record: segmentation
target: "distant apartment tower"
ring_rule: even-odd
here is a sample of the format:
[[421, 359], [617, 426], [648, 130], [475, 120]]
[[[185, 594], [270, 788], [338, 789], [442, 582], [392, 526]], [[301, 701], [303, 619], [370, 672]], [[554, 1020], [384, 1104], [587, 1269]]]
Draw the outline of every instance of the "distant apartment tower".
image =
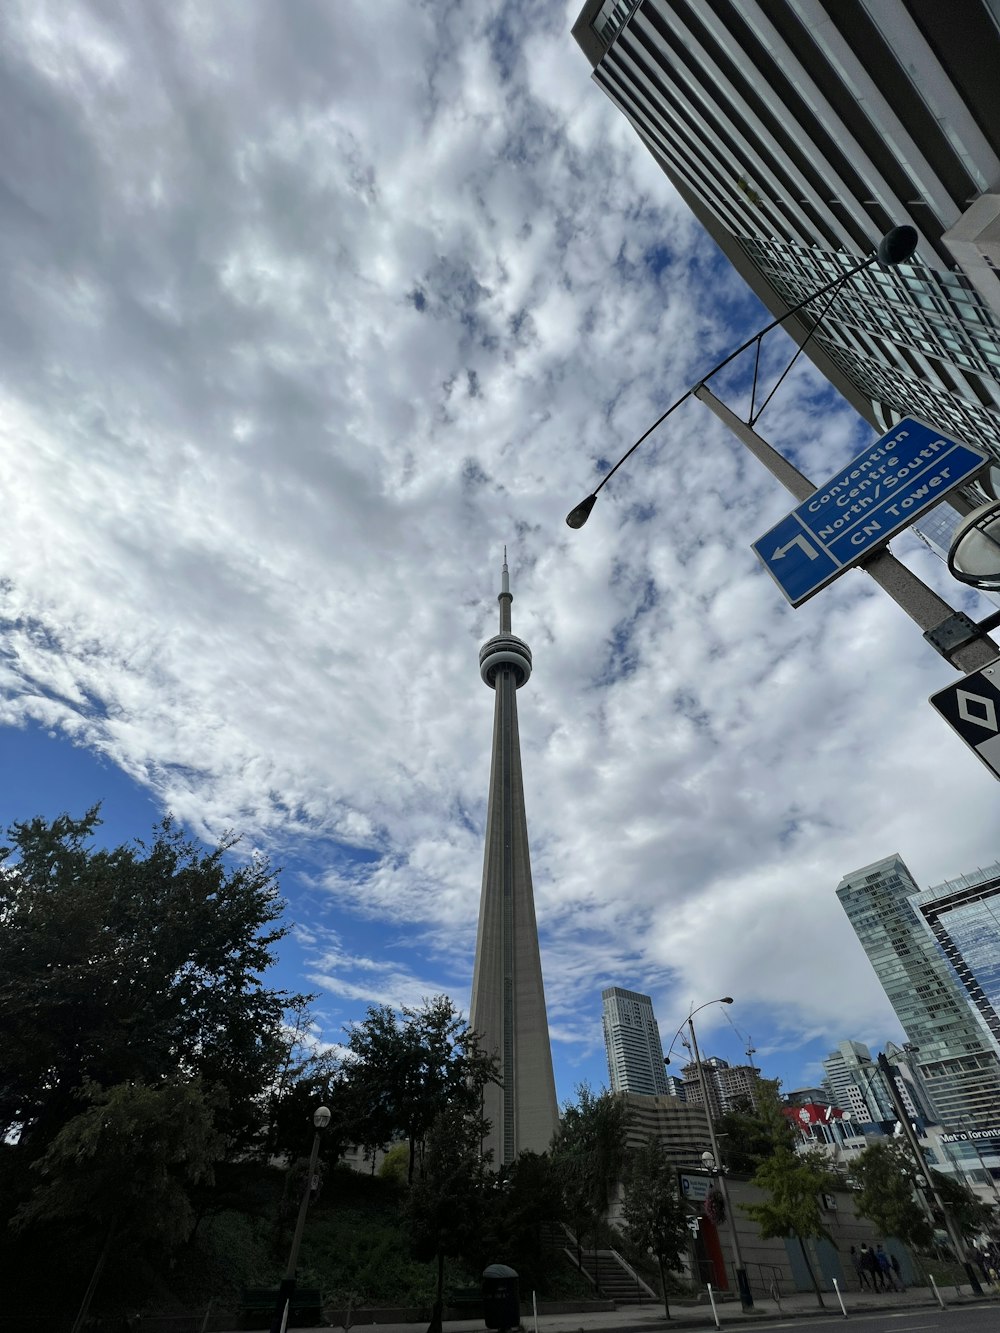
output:
[[659, 1030], [654, 1015], [651, 996], [618, 987], [610, 987], [602, 990], [602, 1022], [612, 1091], [640, 1094], [648, 1096], [667, 1095], [669, 1091]]
[[[760, 1076], [759, 1071], [752, 1065], [733, 1066], [719, 1057], [711, 1056], [702, 1059], [702, 1068], [712, 1114], [717, 1115], [728, 1111], [745, 1100], [755, 1107]], [[696, 1064], [691, 1063], [683, 1067], [685, 1101], [696, 1106], [704, 1103]]]
[[943, 952], [956, 978], [979, 1017], [992, 1042], [1000, 1049], [1000, 862], [916, 893], [910, 901], [923, 919]]
[[862, 1122], [876, 1123], [896, 1118], [892, 1103], [878, 1067], [872, 1059], [869, 1048], [860, 1042], [845, 1039], [823, 1062], [825, 1081], [834, 1105]]
[[949, 1130], [994, 1128], [1000, 1121], [1000, 1061], [964, 991], [960, 988], [941, 950], [912, 901], [920, 891], [898, 853], [843, 877], [836, 893], [912, 1046], [912, 1065], [940, 1122]]

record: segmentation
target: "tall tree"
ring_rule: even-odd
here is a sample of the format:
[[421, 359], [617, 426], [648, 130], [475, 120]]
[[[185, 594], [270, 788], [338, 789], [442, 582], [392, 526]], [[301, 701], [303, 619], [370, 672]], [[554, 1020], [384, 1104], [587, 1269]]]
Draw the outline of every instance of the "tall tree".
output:
[[666, 1273], [679, 1269], [689, 1244], [688, 1215], [678, 1190], [676, 1166], [669, 1158], [660, 1140], [652, 1138], [630, 1154], [625, 1172], [622, 1214], [628, 1238], [638, 1249], [653, 1253], [657, 1262], [666, 1318], [671, 1318], [668, 1298]]
[[871, 1221], [882, 1236], [894, 1236], [907, 1244], [920, 1247], [929, 1245], [933, 1238], [933, 1229], [926, 1212], [918, 1200], [915, 1168], [909, 1152], [899, 1141], [887, 1139], [870, 1145], [853, 1160], [850, 1170], [851, 1182], [858, 1188], [853, 1198], [857, 1212]]
[[479, 1112], [484, 1086], [499, 1079], [496, 1059], [481, 1051], [478, 1038], [446, 995], [426, 1000], [419, 1009], [403, 1008], [401, 1020], [389, 1006], [370, 1007], [366, 1019], [349, 1030], [348, 1047], [350, 1054], [343, 1067], [344, 1096], [357, 1141], [367, 1149], [386, 1149], [394, 1137], [404, 1137], [409, 1146], [408, 1181], [412, 1184], [419, 1154], [432, 1124], [447, 1106], [471, 1114]]
[[632, 1121], [632, 1114], [623, 1098], [605, 1090], [595, 1095], [586, 1083], [577, 1087], [577, 1102], [564, 1105], [560, 1126], [552, 1147], [552, 1160], [562, 1180], [567, 1213], [577, 1239], [578, 1264], [582, 1258], [582, 1238], [590, 1234], [596, 1244], [604, 1218], [612, 1201], [612, 1193], [623, 1176], [627, 1152], [627, 1133]]
[[778, 1080], [759, 1079], [753, 1098], [745, 1095], [734, 1098], [730, 1109], [716, 1118], [716, 1130], [724, 1163], [730, 1173], [739, 1176], [749, 1176], [780, 1147], [795, 1148], [795, 1133], [782, 1110]]
[[87, 1226], [99, 1230], [113, 1222], [130, 1245], [147, 1239], [169, 1249], [187, 1238], [194, 1220], [189, 1188], [209, 1178], [224, 1145], [214, 1125], [215, 1097], [206, 1094], [199, 1081], [176, 1078], [154, 1086], [129, 1082], [104, 1090], [90, 1083], [81, 1092], [84, 1108], [67, 1121], [32, 1168], [38, 1182], [29, 1199], [19, 1208], [14, 1220], [18, 1230], [52, 1219], [86, 1220]]
[[762, 1203], [743, 1205], [747, 1214], [758, 1223], [762, 1238], [793, 1237], [797, 1240], [820, 1307], [824, 1306], [821, 1289], [805, 1242], [810, 1239], [829, 1236], [822, 1219], [820, 1195], [834, 1188], [838, 1182], [831, 1172], [825, 1157], [817, 1151], [800, 1154], [785, 1146], [780, 1146], [757, 1169], [751, 1182], [766, 1192], [767, 1197]]
[[27, 1231], [56, 1222], [61, 1242], [85, 1253], [91, 1236], [102, 1238], [78, 1323], [82, 1324], [112, 1252], [119, 1266], [144, 1247], [155, 1244], [161, 1254], [168, 1254], [190, 1235], [195, 1216], [190, 1194], [196, 1185], [211, 1179], [214, 1164], [225, 1146], [214, 1126], [218, 1095], [206, 1095], [199, 1081], [176, 1078], [153, 1086], [137, 1083], [118, 1084], [106, 1090], [89, 1083], [80, 1092], [84, 1108], [66, 1122], [31, 1168], [38, 1184], [13, 1217], [14, 1230]]
[[928, 1173], [941, 1200], [955, 1222], [960, 1235], [967, 1240], [982, 1233], [990, 1232], [997, 1223], [997, 1207], [980, 1199], [971, 1187], [955, 1177], [931, 1169]]
[[478, 1114], [453, 1104], [441, 1109], [429, 1128], [419, 1176], [411, 1187], [407, 1202], [407, 1214], [414, 1258], [436, 1262], [436, 1297], [427, 1333], [442, 1333], [445, 1259], [463, 1254], [473, 1236], [481, 1230], [489, 1162], [481, 1153], [481, 1144], [486, 1132], [485, 1123]]
[[259, 1141], [266, 1118], [266, 1092], [280, 1056], [283, 1012], [291, 997], [264, 985], [262, 975], [273, 961], [273, 947], [286, 931], [279, 923], [283, 907], [271, 869], [263, 858], [233, 867], [228, 864], [235, 838], [205, 852], [167, 821], [158, 827], [151, 842], [95, 850], [92, 838], [99, 821], [96, 807], [80, 819], [31, 820], [8, 830], [9, 846], [0, 849], [0, 1028], [5, 1035], [0, 1065], [0, 1133], [34, 1161], [78, 1111], [78, 1095], [88, 1083], [107, 1088], [134, 1081], [156, 1088], [163, 1080], [199, 1076], [206, 1091], [220, 1091], [214, 1119], [234, 1152], [244, 1152]]
[[472, 1237], [462, 1257], [470, 1272], [479, 1272], [488, 1262], [500, 1262], [509, 1265], [519, 1274], [523, 1290], [547, 1291], [552, 1275], [551, 1255], [546, 1246], [546, 1231], [563, 1220], [565, 1206], [560, 1176], [549, 1155], [524, 1151], [490, 1178], [484, 1198], [483, 1231]]

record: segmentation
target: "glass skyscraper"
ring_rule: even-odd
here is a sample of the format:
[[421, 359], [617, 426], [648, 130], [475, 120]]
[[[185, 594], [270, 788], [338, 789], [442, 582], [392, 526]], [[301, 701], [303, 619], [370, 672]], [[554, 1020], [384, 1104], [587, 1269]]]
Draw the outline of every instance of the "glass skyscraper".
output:
[[838, 897], [914, 1050], [914, 1065], [937, 1117], [947, 1130], [987, 1129], [1000, 1125], [1000, 1063], [993, 1040], [989, 1036], [914, 901], [920, 891], [898, 853], [845, 876], [837, 888]]
[[926, 923], [949, 963], [955, 977], [975, 1009], [992, 1042], [1000, 1049], [1000, 862], [953, 879], [915, 894], [910, 901]]

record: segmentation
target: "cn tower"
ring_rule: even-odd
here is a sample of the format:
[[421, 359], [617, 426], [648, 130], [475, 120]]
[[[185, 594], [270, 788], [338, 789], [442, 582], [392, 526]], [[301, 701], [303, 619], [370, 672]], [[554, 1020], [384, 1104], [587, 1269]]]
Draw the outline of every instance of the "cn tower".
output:
[[511, 596], [505, 548], [500, 595], [500, 632], [485, 643], [479, 654], [481, 679], [495, 692], [494, 725], [484, 864], [469, 1025], [480, 1034], [483, 1050], [498, 1057], [502, 1082], [485, 1089], [484, 1113], [492, 1128], [483, 1146], [492, 1149], [494, 1168], [511, 1163], [520, 1151], [545, 1152], [559, 1125], [533, 896], [520, 755], [516, 692], [531, 676], [532, 656], [529, 646], [511, 633]]

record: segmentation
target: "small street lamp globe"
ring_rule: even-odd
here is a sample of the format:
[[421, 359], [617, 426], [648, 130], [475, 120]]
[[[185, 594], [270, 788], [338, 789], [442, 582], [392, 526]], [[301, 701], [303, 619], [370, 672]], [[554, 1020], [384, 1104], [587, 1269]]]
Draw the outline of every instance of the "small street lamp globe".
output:
[[322, 1105], [315, 1110], [313, 1117], [313, 1121], [314, 1127], [318, 1130], [326, 1129], [330, 1122], [332, 1113], [328, 1107]]

